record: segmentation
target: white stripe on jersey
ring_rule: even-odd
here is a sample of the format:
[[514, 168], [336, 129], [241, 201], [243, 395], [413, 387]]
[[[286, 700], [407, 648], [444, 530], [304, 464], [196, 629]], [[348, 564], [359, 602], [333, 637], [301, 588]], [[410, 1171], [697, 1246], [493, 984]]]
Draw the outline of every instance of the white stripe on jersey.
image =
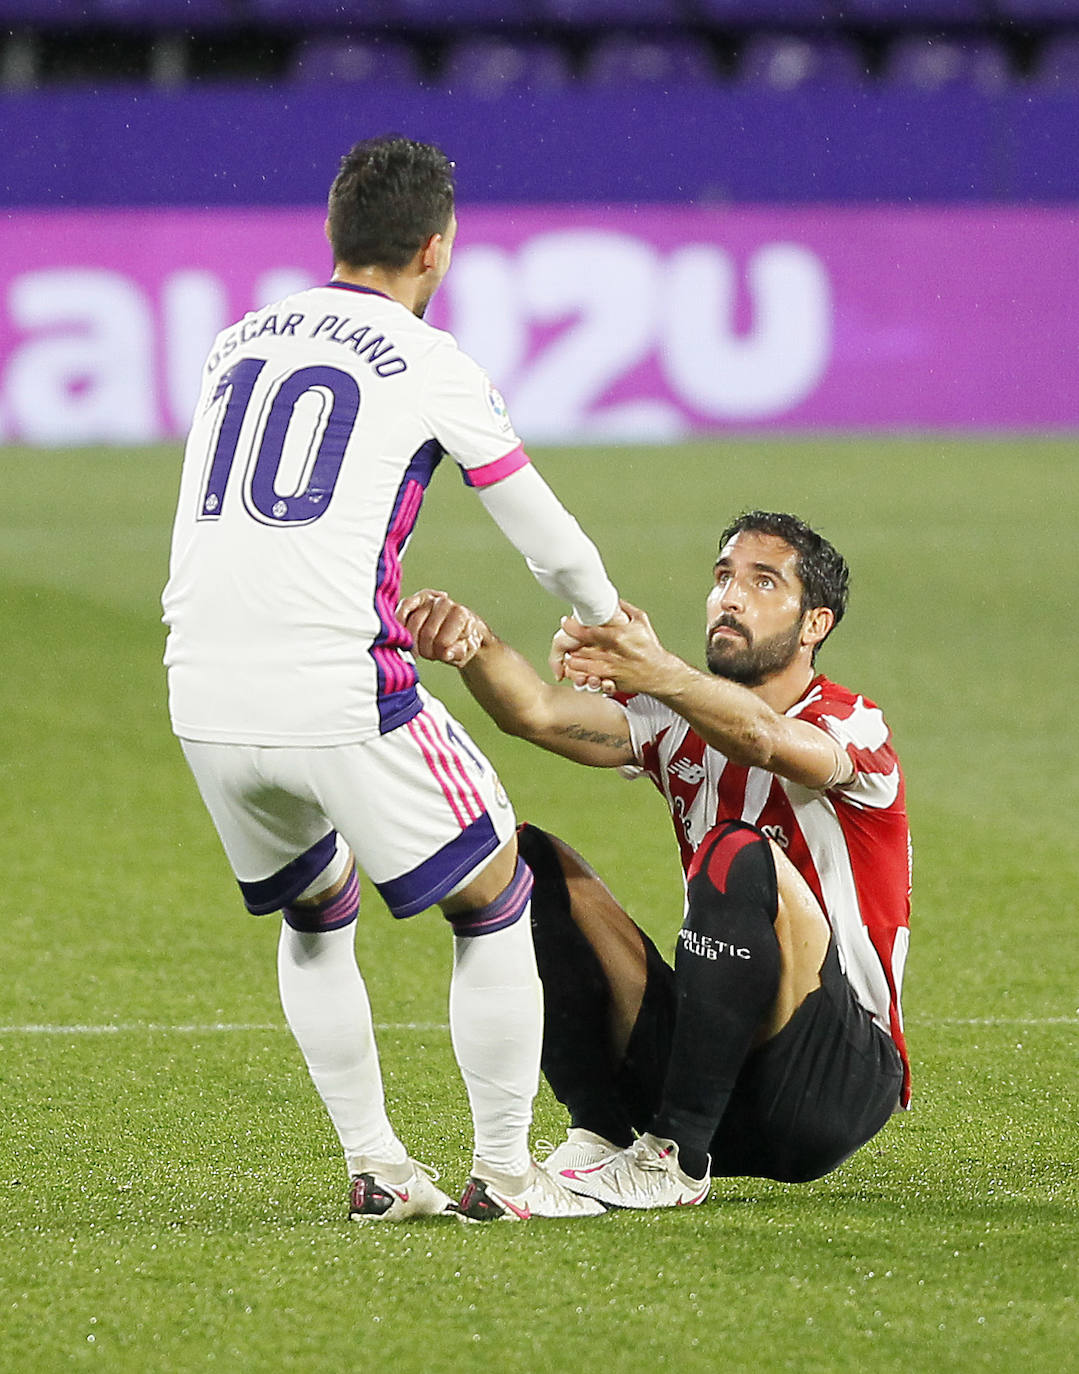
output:
[[774, 775], [762, 769], [752, 768], [748, 770], [745, 792], [745, 797], [741, 817], [747, 823], [756, 825], [767, 802], [775, 779]]
[[860, 1003], [869, 1011], [885, 1030], [890, 1032], [889, 1017], [890, 993], [880, 958], [862, 920], [853, 871], [844, 834], [832, 803], [820, 793], [780, 779], [809, 851], [820, 883], [826, 909], [834, 931], [840, 963]]

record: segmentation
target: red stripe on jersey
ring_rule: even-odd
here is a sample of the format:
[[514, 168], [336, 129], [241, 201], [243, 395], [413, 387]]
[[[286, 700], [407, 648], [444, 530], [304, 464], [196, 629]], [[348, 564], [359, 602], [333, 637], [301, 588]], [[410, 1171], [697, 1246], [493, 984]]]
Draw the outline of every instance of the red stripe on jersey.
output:
[[743, 814], [749, 772], [748, 768], [727, 762], [723, 766], [719, 779], [715, 823], [725, 819], [741, 819]]
[[[837, 935], [841, 957], [864, 961], [867, 947], [852, 937], [852, 921], [863, 927], [869, 954], [879, 973], [860, 963], [857, 973], [870, 1011], [887, 1023], [905, 1064], [904, 1105], [909, 1101], [909, 1062], [902, 1032], [899, 989], [896, 985], [907, 945], [904, 935], [896, 958], [898, 932], [909, 927], [910, 898], [909, 837], [902, 775], [884, 718], [875, 704], [819, 676], [789, 713], [841, 740], [858, 771], [852, 785], [817, 795], [773, 776], [733, 764], [689, 729], [663, 766], [668, 754], [657, 745], [679, 717], [652, 699], [640, 698], [641, 712], [634, 712], [634, 697], [623, 700], [633, 719], [634, 737], [641, 761], [668, 800], [687, 878], [694, 871], [695, 851], [713, 827], [729, 820], [747, 820], [775, 841], [808, 884]], [[714, 812], [707, 794], [707, 775], [717, 779]], [[702, 760], [708, 771], [691, 768]], [[825, 891], [836, 908], [830, 912]]]

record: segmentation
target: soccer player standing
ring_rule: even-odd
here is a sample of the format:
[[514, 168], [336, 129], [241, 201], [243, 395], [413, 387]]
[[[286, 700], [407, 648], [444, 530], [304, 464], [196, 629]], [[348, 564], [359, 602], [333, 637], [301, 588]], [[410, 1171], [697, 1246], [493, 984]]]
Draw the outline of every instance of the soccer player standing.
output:
[[569, 678], [608, 694], [569, 692], [541, 681], [528, 664], [472, 613], [438, 593], [418, 593], [400, 608], [422, 655], [438, 659], [452, 649], [470, 690], [503, 729], [579, 762], [646, 772], [670, 806], [685, 873], [687, 903], [672, 970], [583, 859], [561, 842], [530, 825], [522, 828], [521, 850], [535, 874], [533, 919], [547, 1014], [543, 1066], [555, 1094], [569, 1109], [571, 1130], [546, 1163], [572, 1187], [615, 1207], [665, 1207], [703, 1202], [713, 1175], [750, 1175], [801, 1182], [827, 1173], [874, 1135], [910, 1094], [899, 1000], [909, 933], [910, 853], [902, 774], [883, 715], [874, 703], [815, 672], [815, 653], [846, 610], [848, 567], [832, 545], [794, 516], [752, 511], [723, 532], [707, 607], [707, 674], [663, 648], [642, 611], [624, 604], [629, 624], [591, 629], [569, 620], [554, 645]]
[[424, 310], [449, 267], [456, 226], [451, 164], [437, 148], [394, 136], [360, 142], [346, 155], [331, 189], [326, 230], [334, 256], [333, 280], [260, 309], [218, 336], [206, 361], [197, 411], [186, 446], [164, 609], [171, 721], [251, 912], [283, 912], [277, 967], [283, 1011], [342, 1143], [351, 1182], [350, 1213], [356, 1219], [389, 1219], [458, 1210], [410, 1155], [387, 1118], [368, 997], [352, 948], [359, 898], [358, 861], [397, 918], [440, 904], [455, 933], [449, 1017], [454, 1049], [467, 1088], [475, 1131], [473, 1167], [460, 1209], [469, 1218], [593, 1215], [603, 1208], [566, 1190], [531, 1160], [527, 1142], [542, 1036], [542, 1002], [530, 932], [531, 873], [516, 853], [514, 813], [490, 765], [461, 728], [418, 683], [408, 634], [396, 614], [404, 552], [432, 473], [447, 453], [543, 586], [572, 606], [580, 621], [597, 625], [618, 614], [618, 598], [596, 550], [530, 464], [496, 390], [450, 336], [423, 323]]

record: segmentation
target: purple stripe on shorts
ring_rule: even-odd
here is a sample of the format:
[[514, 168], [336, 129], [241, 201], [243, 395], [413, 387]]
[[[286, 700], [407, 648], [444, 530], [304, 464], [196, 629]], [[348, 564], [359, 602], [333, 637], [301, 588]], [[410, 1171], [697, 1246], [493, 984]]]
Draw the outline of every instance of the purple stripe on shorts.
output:
[[501, 843], [489, 814], [485, 812], [431, 857], [410, 871], [376, 886], [394, 917], [401, 919], [409, 917], [435, 904], [445, 896], [489, 855], [497, 849]]
[[291, 902], [328, 866], [335, 853], [337, 836], [333, 830], [269, 878], [253, 881], [237, 881], [248, 910], [254, 914], [266, 914], [277, 911]]
[[354, 864], [348, 882], [331, 900], [319, 905], [290, 905], [285, 907], [283, 913], [285, 921], [294, 929], [303, 932], [328, 932], [346, 926], [356, 919], [360, 904], [360, 882], [357, 869]]
[[513, 878], [501, 894], [490, 903], [480, 908], [447, 916], [457, 936], [474, 937], [496, 932], [512, 925], [520, 918], [526, 909], [532, 894], [534, 880], [531, 870], [519, 857]]

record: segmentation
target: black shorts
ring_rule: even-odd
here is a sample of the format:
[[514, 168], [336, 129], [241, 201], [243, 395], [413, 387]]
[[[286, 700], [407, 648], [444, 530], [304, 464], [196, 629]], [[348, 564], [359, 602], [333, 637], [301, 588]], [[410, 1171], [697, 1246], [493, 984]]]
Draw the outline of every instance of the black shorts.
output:
[[[841, 970], [833, 938], [821, 970], [821, 985], [804, 1000], [785, 1027], [747, 1057], [710, 1148], [713, 1176], [758, 1176], [789, 1182], [807, 1182], [833, 1170], [882, 1128], [898, 1105], [903, 1076], [902, 1060], [892, 1039], [859, 1003]], [[676, 1001], [674, 971], [645, 936], [648, 970], [644, 999], [618, 1077], [618, 1090], [637, 1131], [646, 1129], [660, 1102], [673, 1033]]]

